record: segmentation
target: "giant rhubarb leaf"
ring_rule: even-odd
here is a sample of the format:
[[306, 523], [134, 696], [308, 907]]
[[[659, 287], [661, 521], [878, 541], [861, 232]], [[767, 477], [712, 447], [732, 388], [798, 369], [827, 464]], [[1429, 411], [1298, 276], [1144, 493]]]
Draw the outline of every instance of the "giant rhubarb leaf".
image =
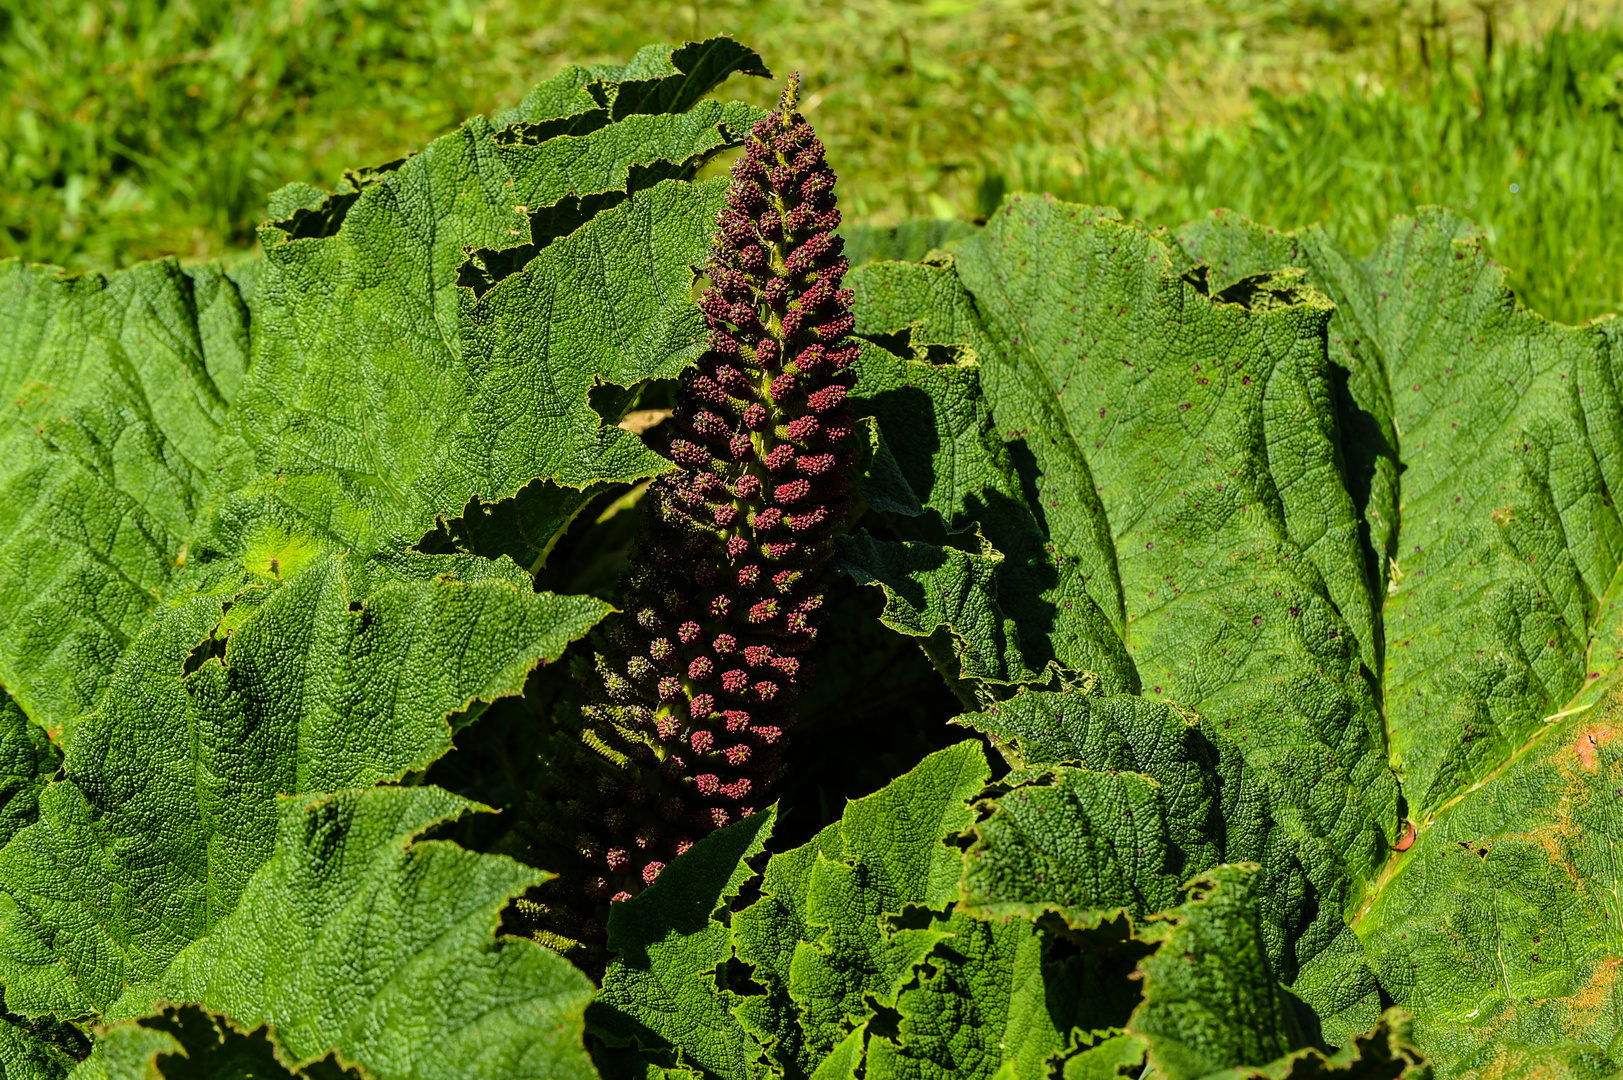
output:
[[[1029, 693], [998, 706], [996, 712], [964, 717], [958, 721], [994, 734], [1005, 753], [1023, 766], [1004, 782], [1020, 781], [975, 828], [976, 840], [965, 855], [964, 901], [995, 918], [1018, 912], [1032, 918], [1051, 908], [1075, 925], [1092, 925], [1122, 910], [1137, 918], [1175, 906], [1181, 884], [1193, 874], [1225, 861], [1225, 847], [1245, 845], [1242, 835], [1228, 836], [1221, 802], [1227, 765], [1186, 716], [1164, 703], [1123, 695], [1090, 700], [1082, 694]], [[1280, 927], [1276, 920], [1265, 932], [1279, 952]], [[1088, 762], [1092, 770], [1057, 765], [1061, 762]], [[1229, 820], [1241, 819], [1240, 808], [1229, 805]]]
[[[920, 350], [955, 346], [975, 353], [994, 421], [1016, 460], [1028, 460], [1019, 494], [1042, 536], [1027, 576], [1043, 584], [1025, 605], [1042, 615], [1019, 623], [1020, 641], [1041, 640], [1063, 667], [1093, 672], [1096, 691], [1134, 693], [1197, 710], [1206, 743], [1230, 749], [1233, 760], [1225, 791], [1226, 858], [1260, 861], [1269, 877], [1271, 963], [1344, 1034], [1366, 1027], [1379, 1011], [1373, 982], [1343, 923], [1398, 828], [1398, 784], [1386, 764], [1375, 670], [1377, 610], [1355, 501], [1344, 488], [1324, 336], [1331, 305], [1304, 290], [1272, 289], [1249, 305], [1218, 301], [1180, 271], [1166, 245], [1110, 217], [1046, 200], [1014, 200], [979, 234], [930, 264], [877, 263], [858, 271], [858, 331]], [[966, 522], [993, 517], [967, 505]]]
[[1314, 1046], [1313, 1015], [1277, 984], [1261, 940], [1257, 892], [1264, 883], [1254, 864], [1221, 866], [1191, 882], [1186, 902], [1150, 922], [1144, 935], [1160, 947], [1139, 966], [1145, 996], [1127, 1026], [1127, 1033], [1145, 1046], [1149, 1072], [1173, 1080], [1312, 1077], [1381, 1078], [1420, 1080], [1429, 1076], [1430, 1069], [1413, 1042], [1405, 1013], [1386, 1013], [1370, 1032], [1353, 1037], [1341, 1051], [1327, 1056]]
[[[156, 261], [110, 275], [65, 276], [50, 268], [0, 263], [0, 370], [13, 410], [0, 477], [6, 541], [0, 576], [0, 681], [32, 719], [58, 732], [98, 702], [117, 660], [160, 604], [238, 569], [272, 570], [265, 548], [288, 541], [367, 555], [407, 547], [439, 524], [464, 545], [538, 564], [588, 493], [610, 480], [641, 479], [667, 466], [616, 423], [645, 379], [673, 375], [695, 355], [700, 322], [688, 292], [720, 194], [713, 185], [678, 183], [736, 140], [760, 110], [700, 99], [735, 70], [763, 73], [758, 56], [728, 39], [650, 49], [625, 66], [567, 70], [496, 121], [476, 118], [406, 161], [350, 173], [335, 194], [300, 184], [273, 195], [264, 256], [230, 272]], [[525, 502], [492, 522], [490, 508], [530, 485]]]
[[[971, 684], [1012, 684], [1048, 681], [1051, 665], [1093, 671], [1117, 689], [1136, 689], [1131, 661], [1092, 595], [1057, 576], [1042, 527], [1028, 500], [1029, 460], [997, 436], [979, 364], [971, 354], [920, 345], [907, 359], [870, 343], [860, 356], [854, 400], [858, 412], [876, 419], [886, 450], [917, 509], [891, 511], [886, 519], [909, 543], [874, 541], [861, 533], [840, 543], [837, 558], [854, 578], [884, 585], [889, 603], [885, 621], [895, 629], [918, 636], [949, 635], [942, 648], [927, 640], [924, 647]], [[903, 587], [906, 578], [925, 588]]]
[[770, 809], [723, 829], [697, 844], [689, 857], [677, 859], [646, 893], [613, 907], [608, 928], [609, 947], [620, 955], [610, 966], [588, 1017], [589, 1029], [613, 1046], [631, 1046], [671, 1063], [679, 1058], [727, 1080], [758, 1075], [757, 1048], [731, 1010], [732, 994], [718, 977], [732, 955], [731, 935], [724, 919], [752, 874], [748, 862], [760, 855], [776, 816]]
[[875, 1078], [914, 1078], [1001, 1077], [1022, 1080], [1050, 1077], [1057, 1060], [1072, 1046], [1077, 1029], [1090, 1035], [1120, 1024], [1132, 1002], [1121, 991], [1135, 958], [1131, 951], [1069, 954], [1061, 940], [1024, 919], [984, 921], [960, 910], [932, 921], [928, 928], [942, 938], [910, 983], [897, 997], [895, 1030], [891, 1032], [870, 1020], [865, 1075]]
[[[404, 162], [350, 181], [352, 187], [263, 230], [265, 262], [254, 298], [254, 362], [233, 415], [232, 432], [242, 441], [227, 471], [249, 488], [243, 499], [262, 499], [342, 546], [366, 551], [415, 541], [437, 522], [509, 497], [539, 478], [545, 524], [528, 527], [529, 563], [538, 560], [593, 486], [654, 475], [669, 465], [615, 425], [645, 379], [674, 376], [701, 351], [703, 328], [689, 291], [722, 195], [720, 185], [681, 183], [717, 152], [736, 144], [760, 110], [698, 99], [735, 69], [761, 71], [759, 57], [725, 38], [676, 50], [646, 50], [625, 69], [569, 69], [496, 123], [477, 117]], [[230, 549], [239, 514], [265, 513], [233, 506], [224, 511], [218, 541]], [[596, 400], [605, 417], [587, 399], [599, 382], [619, 389]]]
[[71, 278], [46, 267], [0, 262], [0, 370], [11, 412], [0, 456], [0, 567], [0, 681], [31, 718], [56, 731], [90, 707], [107, 684], [113, 664], [187, 565], [186, 541], [213, 481], [221, 427], [248, 363], [248, 312], [234, 281], [214, 267], [181, 267], [171, 260], [146, 264], [106, 277], [95, 273]]
[[[1618, 648], [1617, 585], [1623, 530], [1612, 500], [1623, 435], [1615, 372], [1623, 351], [1614, 323], [1559, 328], [1517, 307], [1467, 224], [1441, 211], [1398, 222], [1369, 260], [1350, 259], [1317, 230], [1285, 236], [1224, 214], [1158, 239], [1088, 208], [1017, 197], [981, 232], [920, 264], [876, 263], [858, 272], [859, 330], [887, 348], [975, 356], [998, 432], [1034, 463], [1020, 494], [1045, 533], [1052, 580], [1081, 582], [1132, 659], [1127, 686], [1106, 669], [1066, 693], [1025, 693], [966, 720], [997, 737], [1017, 771], [980, 820], [968, 856], [965, 900], [989, 912], [1056, 912], [1075, 923], [1154, 914], [1182, 878], [1216, 860], [1260, 862], [1259, 931], [1275, 973], [1314, 1009], [1331, 1043], [1370, 1023], [1379, 996], [1415, 1011], [1415, 1037], [1449, 1076], [1560, 1060], [1571, 1072], [1611, 1068], [1610, 975], [1623, 956], [1615, 931], [1605, 802], [1618, 788], [1608, 746]], [[1019, 646], [1074, 617], [1058, 602], [1049, 623], [1014, 618]], [[879, 422], [895, 461], [907, 461], [906, 436]], [[1095, 670], [1056, 647], [1060, 664]]]
[[1179, 236], [1190, 256], [1211, 264], [1219, 283], [1255, 272], [1258, 261], [1295, 265], [1340, 305], [1330, 335], [1333, 355], [1349, 372], [1344, 412], [1355, 412], [1372, 447], [1361, 447], [1378, 493], [1386, 456], [1402, 471], [1384, 502], [1370, 498], [1371, 535], [1384, 538], [1386, 712], [1393, 766], [1402, 778], [1418, 835], [1411, 850], [1394, 853], [1354, 921], [1387, 994], [1415, 1012], [1418, 1036], [1449, 1076], [1489, 1068], [1510, 1072], [1534, 1062], [1580, 1074], [1617, 1068], [1610, 974], [1623, 962], [1610, 849], [1623, 837], [1607, 816], [1620, 774], [1609, 750], [1619, 655], [1618, 586], [1623, 530], [1612, 499], [1623, 447], [1623, 416], [1616, 385], [1623, 349], [1614, 321], [1580, 328], [1557, 327], [1516, 306], [1469, 224], [1446, 212], [1398, 222], [1368, 261], [1349, 261], [1318, 229], [1284, 237], [1224, 215], [1185, 228]]
[[[973, 893], [989, 822], [976, 827], [967, 864], [942, 839], [970, 822], [987, 773], [977, 747], [968, 742], [934, 755], [875, 795], [851, 802], [842, 818], [803, 847], [770, 857], [752, 890], [759, 898], [740, 910], [739, 897], [754, 876], [770, 815], [754, 817], [708, 837], [663, 872], [654, 889], [615, 908], [609, 941], [616, 951], [588, 1027], [610, 1046], [597, 1056], [609, 1076], [629, 1075], [848, 1078], [1034, 1078], [1116, 1076], [1119, 1066], [1142, 1072], [1147, 1060], [1170, 1077], [1426, 1077], [1403, 1016], [1394, 1013], [1332, 1055], [1322, 1050], [1317, 1017], [1279, 982], [1271, 962], [1265, 876], [1256, 864], [1215, 865], [1187, 891], [1169, 883], [1145, 903], [1123, 900], [1061, 930], [1038, 911], [951, 903], [964, 864], [964, 891]], [[1183, 758], [1175, 737], [1156, 741], [1153, 715], [1166, 705], [1111, 697], [1100, 710], [1138, 707], [1146, 766], [1172, 779]], [[1162, 806], [1128, 805], [1119, 797], [1106, 810], [1151, 832]], [[1159, 790], [1147, 775], [1065, 772]], [[1150, 861], [1160, 855], [1116, 836], [1124, 861]], [[1068, 872], [1098, 871], [1111, 856], [1082, 852]], [[1018, 802], [1038, 821], [1045, 808], [1018, 795], [1004, 798], [992, 820]], [[1100, 722], [1093, 734], [1120, 747], [1125, 729]], [[1122, 921], [1121, 908], [1143, 911], [1152, 904], [1164, 909]], [[1046, 810], [1055, 830], [1065, 830], [1061, 806]], [[1190, 809], [1185, 798], [1168, 796], [1177, 813]]]
[[[1370, 260], [1349, 266], [1317, 230], [1290, 239], [1294, 264], [1311, 267], [1306, 280], [1342, 298], [1331, 346], [1349, 371], [1347, 408], [1369, 417], [1381, 440], [1365, 457], [1391, 454], [1401, 463], [1400, 500], [1384, 555], [1386, 646], [1384, 684], [1393, 758], [1413, 809], [1425, 815], [1501, 766], [1551, 714], [1576, 706], [1589, 685], [1611, 675], [1617, 662], [1609, 641], [1614, 580], [1623, 557], [1623, 527], [1609, 493], [1623, 481], [1623, 420], [1614, 373], [1622, 357], [1613, 327], [1562, 328], [1516, 307], [1467, 223], [1448, 213], [1398, 223]], [[1191, 257], [1234, 264], [1271, 240], [1250, 223], [1218, 218], [1183, 231]]]
[[[969, 802], [986, 781], [985, 761], [973, 742], [938, 752], [880, 792], [849, 803], [842, 818], [805, 846], [773, 856], [760, 872], [757, 900], [737, 911], [737, 892], [757, 873], [748, 864], [765, 837], [754, 817], [708, 837], [661, 874], [654, 888], [615, 909], [609, 943], [618, 952], [593, 1010], [592, 1030], [613, 1045], [639, 1048], [640, 1056], [608, 1062], [656, 1061], [664, 1068], [691, 1066], [720, 1077], [848, 1076], [858, 1065], [879, 1076], [1038, 1077], [1067, 1046], [1072, 1026], [1100, 1027], [1083, 1014], [1101, 1008], [1098, 994], [1078, 991], [1088, 975], [1081, 957], [1051, 959], [1055, 942], [1026, 919], [993, 924], [947, 911], [957, 890], [960, 858], [944, 841], [971, 822]], [[1128, 1012], [1107, 1001], [1103, 1007], [1118, 1026]], [[722, 976], [736, 957], [749, 977]]]
[[381, 1079], [513, 1076], [593, 1077], [579, 1034], [591, 983], [555, 954], [528, 940], [494, 938], [506, 900], [546, 876], [503, 857], [474, 854], [447, 842], [420, 839], [429, 827], [478, 807], [436, 787], [350, 790], [278, 800], [274, 852], [247, 883], [240, 904], [211, 934], [180, 953], [155, 986], [130, 991], [115, 1012], [144, 1014], [153, 998], [204, 1003], [250, 1028], [269, 1025], [283, 1061], [298, 1066], [334, 1057]]
[[608, 609], [598, 600], [535, 593], [522, 573], [471, 581], [432, 575], [442, 560], [425, 560], [414, 580], [397, 580], [352, 592], [345, 559], [322, 556], [276, 588], [255, 587], [227, 599], [200, 597], [166, 612], [140, 636], [114, 670], [106, 703], [77, 727], [63, 764], [63, 777], [39, 793], [39, 817], [0, 851], [0, 969], [9, 1009], [29, 1015], [95, 1016], [123, 992], [156, 978], [183, 947], [215, 927], [237, 907], [250, 876], [271, 852], [279, 795], [371, 783], [425, 767], [450, 747], [448, 716], [518, 689], [536, 661], [555, 658]]

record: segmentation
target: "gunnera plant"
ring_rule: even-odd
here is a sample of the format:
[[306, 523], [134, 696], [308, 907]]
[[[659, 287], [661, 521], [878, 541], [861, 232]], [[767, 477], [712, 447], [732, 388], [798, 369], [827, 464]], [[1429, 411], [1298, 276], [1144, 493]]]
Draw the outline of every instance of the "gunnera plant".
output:
[[800, 77], [791, 74], [777, 110], [753, 126], [718, 220], [701, 308], [709, 330], [709, 350], [681, 379], [671, 422], [662, 426], [665, 453], [678, 467], [653, 480], [615, 615], [594, 638], [595, 662], [576, 669], [584, 702], [578, 742], [553, 763], [568, 797], [552, 840], [576, 861], [539, 911], [545, 934], [595, 951], [602, 938], [608, 906], [651, 885], [665, 865], [709, 832], [756, 813], [784, 768], [786, 738], [796, 719], [792, 704], [810, 676], [824, 598], [822, 572], [833, 538], [850, 523], [853, 420], [846, 403], [859, 346], [848, 338], [853, 326], [832, 173], [812, 126], [796, 110]]

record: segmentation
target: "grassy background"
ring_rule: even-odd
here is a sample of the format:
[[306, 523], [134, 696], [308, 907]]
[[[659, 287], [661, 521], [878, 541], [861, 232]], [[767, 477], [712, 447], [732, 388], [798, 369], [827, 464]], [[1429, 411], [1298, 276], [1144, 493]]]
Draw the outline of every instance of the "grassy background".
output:
[[[1004, 191], [1025, 188], [1107, 205], [1154, 224], [1173, 224], [1226, 205], [1283, 228], [1319, 220], [1356, 251], [1366, 250], [1389, 217], [1427, 203], [1451, 204], [1479, 220], [1529, 306], [1571, 322], [1623, 307], [1623, 31], [1618, 0], [984, 0], [701, 0], [620, 4], [502, 0], [274, 0], [254, 4], [214, 0], [0, 0], [0, 254], [95, 268], [166, 254], [230, 258], [248, 249], [268, 191], [295, 179], [331, 185], [345, 167], [399, 157], [472, 114], [507, 105], [562, 64], [622, 60], [643, 43], [729, 32], [761, 51], [776, 71], [806, 73], [805, 108], [828, 143], [849, 220], [886, 224], [917, 216], [974, 218], [990, 212]], [[774, 88], [755, 80], [744, 92], [764, 105]]]

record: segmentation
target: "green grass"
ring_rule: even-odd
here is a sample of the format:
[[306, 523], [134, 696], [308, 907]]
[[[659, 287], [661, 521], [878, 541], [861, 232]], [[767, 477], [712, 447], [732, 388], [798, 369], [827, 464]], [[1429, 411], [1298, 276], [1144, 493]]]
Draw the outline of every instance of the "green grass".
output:
[[[1623, 307], [1623, 259], [1617, 255], [1623, 50], [1614, 3], [1288, 0], [800, 0], [622, 4], [344, 0], [276, 0], [272, 2], [0, 0], [0, 253], [83, 268], [116, 266], [161, 254], [214, 259], [248, 251], [269, 190], [296, 179], [331, 185], [346, 167], [398, 157], [474, 113], [504, 106], [563, 64], [622, 59], [643, 43], [729, 32], [760, 49], [779, 74], [799, 68], [807, 77], [806, 107], [828, 143], [849, 220], [888, 224], [910, 217], [973, 217], [988, 212], [1002, 191], [1021, 187], [1118, 207], [1151, 223], [1174, 224], [1222, 204], [1285, 228], [1320, 219], [1353, 249], [1366, 249], [1389, 216], [1432, 201], [1455, 205], [1480, 220], [1528, 303], [1570, 321]], [[775, 91], [759, 81], [744, 92], [764, 104]], [[1490, 24], [1497, 44], [1485, 61]]]
[[1494, 256], [1509, 267], [1513, 284], [1528, 307], [1571, 323], [1623, 308], [1623, 35], [1614, 27], [1577, 33], [1553, 31], [1541, 42], [1501, 49], [1491, 62], [1481, 58], [1440, 71], [1409, 92], [1344, 86], [1281, 98], [1258, 90], [1256, 115], [1244, 128], [1191, 131], [1174, 145], [1073, 150], [1027, 146], [1011, 156], [1010, 177], [996, 176], [993, 191], [1004, 184], [1048, 191], [1072, 200], [1116, 206], [1129, 216], [1169, 226], [1223, 205], [1282, 228], [1320, 221], [1347, 247], [1360, 255], [1373, 246], [1391, 217], [1431, 203], [1454, 207], [1483, 224]]
[[141, 0], [97, 4], [0, 0], [0, 253], [79, 267], [121, 265], [158, 254], [218, 256], [251, 244], [268, 192], [294, 179], [333, 183], [344, 167], [396, 155], [447, 129], [489, 101], [477, 88], [479, 71], [463, 69], [435, 43], [464, 36], [472, 20], [453, 6], [280, 2], [257, 7], [206, 0], [176, 3]]

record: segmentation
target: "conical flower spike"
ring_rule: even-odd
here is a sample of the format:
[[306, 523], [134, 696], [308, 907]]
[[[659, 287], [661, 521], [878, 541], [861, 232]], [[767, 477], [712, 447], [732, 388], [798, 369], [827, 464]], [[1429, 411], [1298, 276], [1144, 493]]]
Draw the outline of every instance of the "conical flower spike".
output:
[[652, 513], [634, 548], [616, 623], [601, 640], [582, 737], [610, 767], [579, 827], [576, 849], [591, 865], [581, 891], [592, 906], [635, 895], [698, 838], [760, 809], [783, 768], [785, 736], [795, 720], [790, 706], [806, 682], [823, 604], [822, 565], [849, 516], [852, 420], [845, 398], [854, 380], [851, 303], [834, 194], [835, 179], [811, 125], [796, 110], [799, 76], [791, 76], [778, 110], [754, 126], [719, 215], [708, 274], [713, 284], [699, 302], [710, 333], [709, 351], [681, 382], [667, 450], [678, 467], [651, 485]]

